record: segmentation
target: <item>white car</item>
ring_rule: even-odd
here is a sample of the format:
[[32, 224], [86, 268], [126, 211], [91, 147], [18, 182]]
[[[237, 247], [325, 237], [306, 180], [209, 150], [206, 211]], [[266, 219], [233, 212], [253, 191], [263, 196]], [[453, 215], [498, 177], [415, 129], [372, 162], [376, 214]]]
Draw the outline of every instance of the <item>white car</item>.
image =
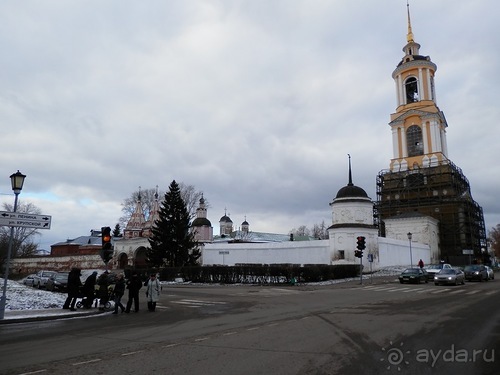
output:
[[492, 268], [488, 266], [485, 266], [485, 267], [487, 271], [488, 276], [488, 280], [493, 280], [494, 278], [494, 272]]
[[29, 275], [22, 280], [22, 283], [27, 286], [33, 286], [34, 282], [34, 274], [30, 274], [32, 275]]

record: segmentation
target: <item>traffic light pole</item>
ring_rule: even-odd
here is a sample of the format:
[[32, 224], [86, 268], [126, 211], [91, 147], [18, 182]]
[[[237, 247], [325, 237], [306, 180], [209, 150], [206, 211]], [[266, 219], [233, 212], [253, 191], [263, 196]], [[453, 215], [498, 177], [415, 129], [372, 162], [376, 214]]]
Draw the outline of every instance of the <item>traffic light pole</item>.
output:
[[363, 282], [363, 274], [362, 276], [363, 268], [362, 259], [364, 258], [360, 257], [360, 283], [362, 286]]

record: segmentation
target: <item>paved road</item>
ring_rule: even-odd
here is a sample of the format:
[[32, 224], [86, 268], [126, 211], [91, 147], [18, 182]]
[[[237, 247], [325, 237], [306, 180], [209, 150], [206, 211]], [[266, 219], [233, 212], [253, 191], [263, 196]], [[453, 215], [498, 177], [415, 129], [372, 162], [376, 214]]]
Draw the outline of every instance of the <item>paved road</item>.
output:
[[52, 374], [136, 374], [140, 373], [183, 374], [397, 374], [497, 374], [500, 362], [500, 282], [472, 283], [455, 287], [436, 286], [432, 284], [402, 285], [390, 278], [386, 283], [379, 280], [374, 284], [354, 282], [329, 286], [268, 287], [248, 286], [188, 286], [163, 288], [162, 302], [155, 313], [141, 311], [137, 314], [103, 315], [88, 318], [6, 325], [0, 326], [0, 373], [13, 374], [43, 373]]

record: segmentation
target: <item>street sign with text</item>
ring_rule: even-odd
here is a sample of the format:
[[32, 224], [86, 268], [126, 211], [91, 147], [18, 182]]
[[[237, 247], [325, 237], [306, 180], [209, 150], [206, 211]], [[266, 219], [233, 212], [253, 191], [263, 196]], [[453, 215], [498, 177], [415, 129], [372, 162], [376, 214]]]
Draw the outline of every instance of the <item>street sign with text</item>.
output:
[[25, 213], [0, 211], [0, 226], [20, 227], [24, 227], [40, 229], [50, 229], [51, 223], [51, 216], [47, 215], [40, 215]]

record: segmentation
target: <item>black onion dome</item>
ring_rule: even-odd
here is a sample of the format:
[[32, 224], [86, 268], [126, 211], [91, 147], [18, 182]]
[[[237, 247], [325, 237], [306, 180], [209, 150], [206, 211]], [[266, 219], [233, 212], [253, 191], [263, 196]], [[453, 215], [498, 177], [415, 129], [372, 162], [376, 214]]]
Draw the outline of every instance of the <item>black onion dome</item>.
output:
[[197, 218], [192, 222], [192, 226], [196, 227], [207, 226], [211, 226], [211, 222], [206, 218]]
[[218, 221], [221, 222], [232, 223], [232, 220], [226, 215], [225, 215]]
[[341, 188], [338, 192], [336, 196], [336, 198], [353, 198], [357, 197], [368, 198], [368, 196], [364, 189], [361, 188], [352, 184], [348, 184], [348, 185]]
[[336, 196], [336, 198], [368, 198], [368, 196], [364, 189], [354, 185], [352, 181], [351, 160], [350, 156], [348, 153], [349, 159], [349, 175], [348, 184], [339, 190]]

